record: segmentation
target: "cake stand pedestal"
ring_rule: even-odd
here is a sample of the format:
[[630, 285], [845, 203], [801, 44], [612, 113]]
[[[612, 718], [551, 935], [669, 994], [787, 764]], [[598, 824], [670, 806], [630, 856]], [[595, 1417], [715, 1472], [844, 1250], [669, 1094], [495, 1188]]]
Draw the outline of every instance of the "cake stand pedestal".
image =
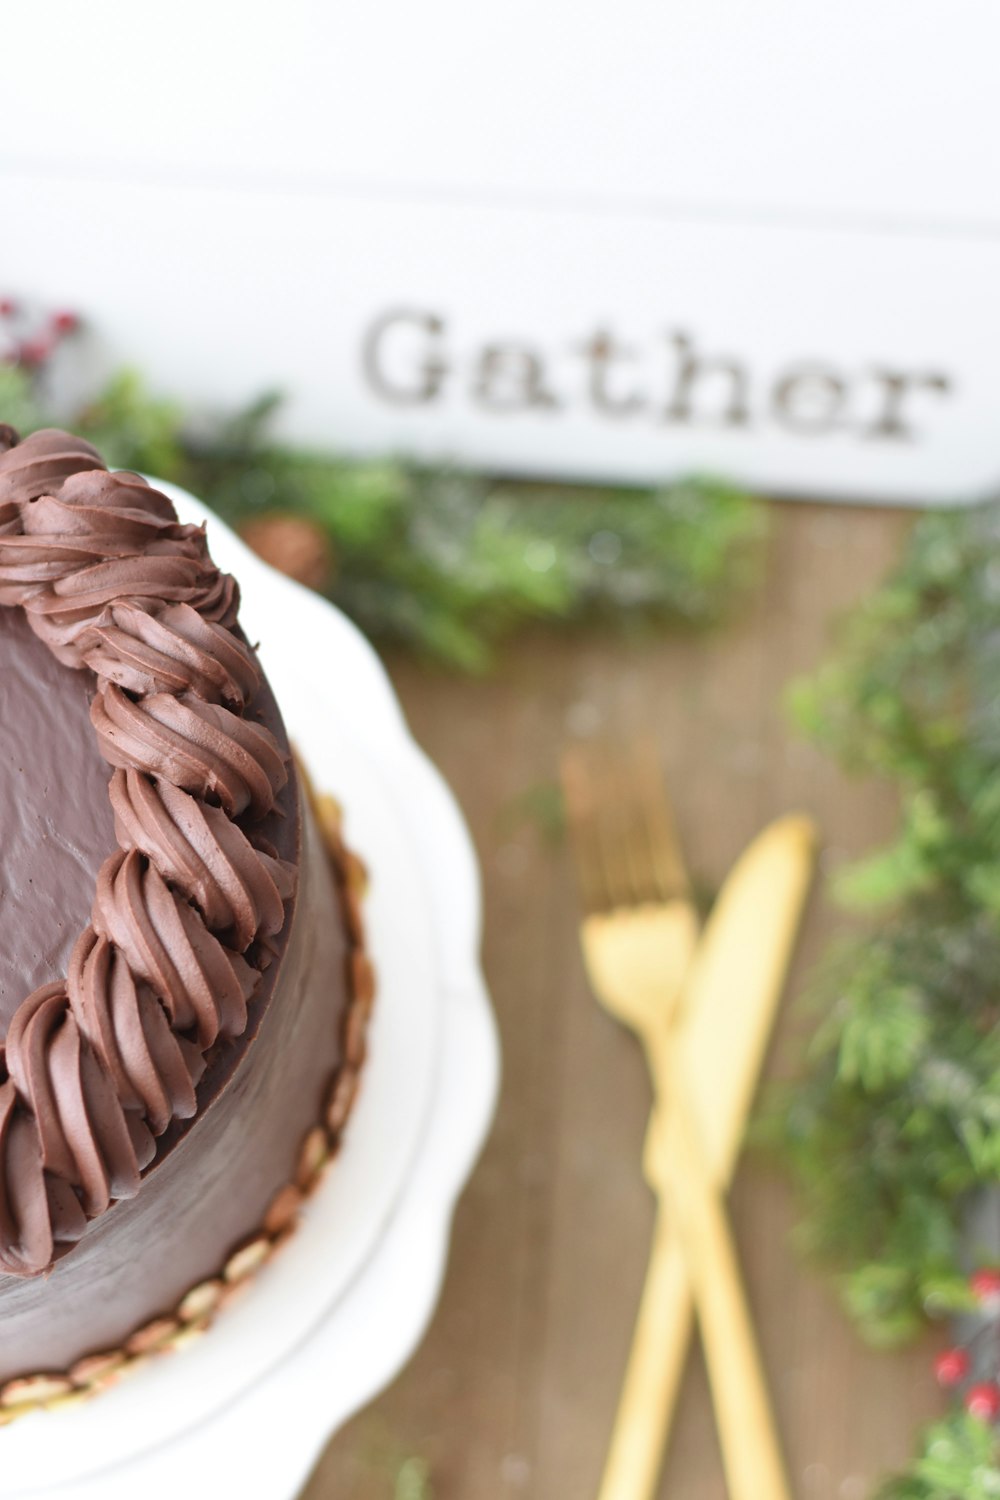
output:
[[246, 633], [262, 643], [262, 658], [294, 741], [319, 789], [333, 792], [345, 805], [345, 833], [372, 873], [367, 919], [379, 987], [362, 1087], [341, 1155], [312, 1202], [294, 1238], [192, 1349], [156, 1360], [122, 1385], [69, 1412], [35, 1414], [0, 1432], [0, 1498], [9, 1500], [175, 1500], [179, 1494], [239, 1494], [242, 1500], [293, 1500], [331, 1434], [400, 1371], [429, 1321], [441, 1284], [454, 1205], [485, 1139], [496, 1096], [499, 1057], [494, 1020], [478, 963], [480, 900], [475, 858], [461, 816], [443, 781], [411, 738], [385, 673], [368, 644], [338, 611], [262, 564], [226, 527], [184, 492], [163, 484], [185, 520], [208, 520], [212, 556], [240, 578]]

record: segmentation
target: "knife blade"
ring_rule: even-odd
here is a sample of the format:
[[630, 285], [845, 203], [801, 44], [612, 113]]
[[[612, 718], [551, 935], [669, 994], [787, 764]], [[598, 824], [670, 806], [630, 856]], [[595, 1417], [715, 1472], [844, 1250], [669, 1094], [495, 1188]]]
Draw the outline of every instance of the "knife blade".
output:
[[[816, 825], [802, 815], [787, 815], [770, 824], [752, 842], [731, 869], [703, 931], [683, 990], [678, 1021], [664, 1045], [678, 1048], [705, 1159], [719, 1181], [726, 1184], [732, 1176], [775, 1019], [813, 871], [817, 841]], [[643, 1168], [651, 1185], [661, 1181], [662, 1155], [669, 1136], [669, 1119], [659, 1128], [654, 1114], [647, 1137]]]

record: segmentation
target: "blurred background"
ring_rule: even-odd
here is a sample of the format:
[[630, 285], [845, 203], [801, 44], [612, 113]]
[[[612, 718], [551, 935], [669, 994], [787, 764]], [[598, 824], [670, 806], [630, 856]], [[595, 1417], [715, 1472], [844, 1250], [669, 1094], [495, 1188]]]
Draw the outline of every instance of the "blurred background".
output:
[[659, 482], [668, 474], [708, 468], [768, 490], [903, 500], [980, 493], [995, 481], [993, 237], [1000, 206], [991, 166], [995, 134], [991, 7], [959, 0], [944, 23], [937, 5], [777, 3], [624, 4], [469, 6], [451, 0], [345, 7], [297, 0], [278, 16], [263, 0], [207, 7], [183, 0], [158, 20], [115, 0], [90, 11], [59, 0], [42, 8], [15, 6], [7, 18], [2, 161], [6, 217], [5, 276], [22, 294], [62, 299], [85, 313], [105, 369], [127, 361], [151, 370], [158, 388], [192, 401], [238, 406], [274, 387], [286, 394], [280, 430], [299, 440], [352, 452], [404, 451], [527, 475]]
[[[0, 125], [0, 418], [25, 429], [61, 420], [92, 436], [113, 462], [181, 481], [218, 509], [265, 557], [341, 605], [380, 646], [415, 732], [452, 783], [469, 818], [486, 873], [486, 969], [500, 1018], [507, 1078], [494, 1137], [460, 1209], [444, 1299], [422, 1350], [393, 1388], [334, 1439], [307, 1491], [308, 1500], [560, 1500], [596, 1494], [648, 1253], [654, 1209], [638, 1167], [650, 1095], [640, 1051], [592, 1002], [583, 973], [557, 766], [567, 741], [652, 733], [667, 772], [686, 855], [705, 905], [756, 830], [793, 807], [819, 820], [822, 874], [793, 973], [751, 1150], [733, 1193], [734, 1225], [794, 1488], [801, 1500], [858, 1500], [919, 1457], [884, 1493], [919, 1500], [1000, 1493], [997, 1371], [952, 1315], [996, 1316], [967, 1280], [997, 1255], [967, 1225], [1000, 1170], [1000, 1043], [995, 1036], [1000, 844], [996, 805], [997, 484], [1000, 479], [996, 10], [981, 0], [734, 4], [734, 0], [330, 5], [308, 0], [145, 6], [55, 0], [5, 13]], [[705, 1374], [692, 1356], [660, 1493], [706, 1500], [725, 1494]]]

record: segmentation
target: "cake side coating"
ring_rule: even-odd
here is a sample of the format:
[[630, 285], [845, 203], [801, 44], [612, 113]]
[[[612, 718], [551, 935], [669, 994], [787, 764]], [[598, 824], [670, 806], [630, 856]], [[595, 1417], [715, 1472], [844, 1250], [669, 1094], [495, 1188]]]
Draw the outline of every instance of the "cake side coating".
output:
[[[361, 1059], [370, 993], [370, 971], [341, 919], [335, 870], [325, 856], [309, 806], [303, 808], [300, 890], [274, 1002], [252, 1012], [253, 1041], [227, 1083], [148, 1170], [141, 1193], [94, 1220], [77, 1248], [43, 1278], [0, 1277], [0, 1423], [42, 1398], [42, 1404], [70, 1390], [93, 1392], [113, 1380], [130, 1361], [204, 1328], [221, 1301], [272, 1251], [337, 1144]], [[352, 959], [361, 963], [360, 984], [347, 972]]]
[[92, 447], [61, 432], [40, 432], [20, 443], [8, 428], [0, 431], [0, 605], [23, 609], [32, 630], [62, 664], [84, 672], [93, 688], [91, 742], [114, 769], [109, 786], [116, 841], [97, 871], [91, 914], [72, 949], [67, 970], [4, 1008], [9, 1017], [0, 1058], [0, 1272], [5, 1302], [11, 1277], [37, 1278], [82, 1240], [102, 1239], [106, 1212], [109, 1235], [150, 1175], [179, 1150], [195, 1120], [235, 1087], [251, 1040], [262, 1028], [286, 956], [294, 887], [298, 809], [283, 732], [254, 655], [235, 627], [239, 590], [211, 563], [202, 528], [180, 525], [169, 501], [133, 474], [109, 474]]

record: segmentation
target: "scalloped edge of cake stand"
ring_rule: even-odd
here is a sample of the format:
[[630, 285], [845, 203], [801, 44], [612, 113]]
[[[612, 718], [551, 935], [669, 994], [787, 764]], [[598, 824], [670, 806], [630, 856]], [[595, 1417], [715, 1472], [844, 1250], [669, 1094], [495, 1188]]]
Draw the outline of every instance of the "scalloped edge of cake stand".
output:
[[[424, 1081], [427, 1108], [397, 1188], [371, 1231], [365, 1253], [337, 1287], [318, 1288], [312, 1315], [289, 1336], [274, 1339], [264, 1366], [247, 1377], [232, 1327], [275, 1318], [263, 1305], [269, 1269], [193, 1351], [152, 1365], [121, 1389], [66, 1415], [39, 1414], [7, 1430], [11, 1436], [31, 1429], [39, 1467], [29, 1488], [0, 1481], [0, 1496], [50, 1500], [123, 1500], [140, 1492], [149, 1500], [174, 1498], [196, 1473], [205, 1493], [239, 1492], [244, 1500], [292, 1500], [330, 1435], [398, 1373], [412, 1353], [435, 1308], [444, 1270], [453, 1209], [487, 1135], [499, 1082], [499, 1050], [495, 1021], [479, 965], [481, 906], [476, 860], [464, 821], [445, 783], [412, 738], [382, 665], [362, 635], [332, 606], [263, 565], [217, 518], [184, 492], [163, 483], [185, 518], [208, 520], [213, 555], [241, 578], [247, 634], [264, 639], [262, 657], [291, 731], [320, 787], [336, 791], [336, 766], [327, 763], [327, 752], [360, 756], [387, 803], [385, 811], [408, 846], [423, 882], [415, 906], [430, 932], [439, 1013], [434, 1031], [434, 1067]], [[199, 1420], [190, 1419], [191, 1359], [212, 1346], [217, 1371], [225, 1357], [228, 1376]], [[100, 1425], [106, 1458], [97, 1465], [91, 1440], [89, 1461], [60, 1460], [61, 1472], [46, 1478], [46, 1449], [73, 1447], [71, 1428], [82, 1438]], [[338, 679], [351, 689], [349, 714], [309, 679], [327, 656], [337, 664]], [[141, 1435], [122, 1431], [137, 1402], [173, 1420], [146, 1420]], [[330, 714], [342, 721], [330, 742]], [[345, 828], [351, 838], [352, 810], [348, 799]], [[340, 1162], [319, 1196], [338, 1180]], [[343, 1155], [351, 1159], [350, 1124]], [[303, 662], [303, 640], [314, 644]]]

